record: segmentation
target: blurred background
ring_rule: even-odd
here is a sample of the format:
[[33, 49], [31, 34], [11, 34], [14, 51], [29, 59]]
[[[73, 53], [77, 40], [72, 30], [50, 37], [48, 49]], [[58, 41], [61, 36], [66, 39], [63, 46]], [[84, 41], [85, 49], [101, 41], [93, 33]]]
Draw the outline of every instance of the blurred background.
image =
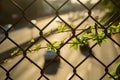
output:
[[[47, 40], [51, 42], [54, 41], [61, 42], [65, 37], [65, 40], [67, 36], [67, 39], [71, 37], [72, 33], [73, 32], [59, 33], [55, 34], [58, 30], [58, 26], [62, 25], [62, 24], [66, 23], [69, 25], [74, 25], [78, 29], [82, 30], [87, 28], [85, 27], [88, 26], [94, 25], [96, 19], [97, 20], [101, 20], [100, 24], [104, 25], [105, 26], [113, 22], [114, 26], [119, 24], [120, 16], [120, 0], [112, 1], [114, 0], [0, 0], [0, 63], [0, 77], [1, 75], [0, 80], [4, 80], [4, 79], [8, 80], [10, 79], [7, 75], [7, 79], [6, 76], [6, 72], [3, 68], [3, 67], [10, 72], [7, 73], [10, 73], [10, 77], [16, 80], [47, 80], [46, 76], [51, 80], [69, 80], [69, 78], [73, 78], [70, 80], [80, 80], [82, 78], [85, 80], [99, 80], [100, 78], [103, 80], [107, 80], [109, 79], [107, 74], [105, 71], [106, 67], [104, 66], [107, 66], [109, 72], [113, 70], [114, 66], [115, 63], [120, 61], [120, 48], [116, 43], [120, 44], [120, 35], [119, 33], [112, 36], [111, 35], [112, 39], [108, 39], [108, 41], [107, 42], [103, 42], [100, 46], [98, 45], [92, 46], [96, 43], [92, 41], [89, 42], [89, 46], [85, 46], [82, 48], [79, 47], [79, 49], [75, 50], [69, 47], [69, 44], [67, 44], [63, 47], [60, 50], [60, 58], [54, 61], [48, 59], [53, 59], [53, 56], [57, 57], [56, 53], [49, 51], [46, 47]], [[14, 53], [21, 48], [24, 49], [29, 46], [31, 45], [30, 42], [33, 39], [38, 42], [30, 48], [34, 49], [35, 45], [40, 44], [40, 46], [44, 49], [39, 49], [39, 50], [26, 55], [28, 56], [23, 59], [23, 55], [18, 55], [22, 53], [23, 52], [19, 52], [16, 57], [8, 58]], [[88, 57], [90, 47], [95, 57]], [[45, 36], [46, 39], [40, 37], [40, 30], [42, 30], [43, 34], [48, 36]], [[81, 33], [81, 31], [76, 31], [76, 33]], [[46, 35], [52, 31], [53, 33]], [[36, 65], [40, 66], [40, 68], [36, 67]], [[7, 62], [3, 63], [4, 59]], [[74, 74], [75, 69], [77, 74]], [[14, 67], [15, 63], [16, 64], [18, 65]], [[49, 61], [53, 61], [50, 64]], [[31, 64], [33, 60], [33, 64]], [[84, 61], [83, 63], [81, 62]], [[113, 63], [111, 62], [114, 61]], [[35, 66], [34, 63], [36, 64]], [[41, 72], [42, 74], [39, 73]], [[41, 75], [42, 77], [39, 76]]]

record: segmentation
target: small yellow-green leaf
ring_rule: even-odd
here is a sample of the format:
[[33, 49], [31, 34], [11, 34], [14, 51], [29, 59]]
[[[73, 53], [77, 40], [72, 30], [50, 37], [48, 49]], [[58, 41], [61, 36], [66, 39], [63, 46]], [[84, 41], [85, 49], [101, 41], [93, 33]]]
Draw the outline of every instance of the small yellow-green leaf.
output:
[[58, 31], [61, 32], [65, 30], [66, 29], [66, 25], [64, 24], [60, 25], [62, 26], [58, 26]]
[[33, 43], [36, 41], [33, 39], [32, 38], [30, 42]]

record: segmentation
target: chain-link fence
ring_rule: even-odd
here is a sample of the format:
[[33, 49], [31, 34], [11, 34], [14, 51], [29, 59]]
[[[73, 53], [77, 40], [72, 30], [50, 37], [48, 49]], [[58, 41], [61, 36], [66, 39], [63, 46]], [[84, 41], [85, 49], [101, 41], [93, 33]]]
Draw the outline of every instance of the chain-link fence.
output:
[[[103, 19], [103, 15], [109, 12], [107, 6], [103, 6], [101, 5], [104, 0], [93, 0], [89, 1], [79, 0], [28, 0], [24, 1], [20, 0], [1, 0], [0, 3], [0, 19], [1, 24], [0, 27], [0, 66], [0, 80], [110, 80], [110, 77], [115, 80], [119, 80], [110, 73], [114, 68], [116, 62], [119, 62], [120, 58], [119, 50], [120, 44], [119, 31], [120, 28], [113, 28], [119, 30], [115, 33], [112, 28], [110, 28], [113, 24], [115, 27], [118, 25], [119, 17], [120, 17], [119, 13], [120, 8], [119, 3], [113, 0], [110, 0], [110, 2], [116, 11], [112, 13], [112, 16], [109, 16], [107, 19], [99, 21], [99, 19]], [[98, 35], [91, 38], [91, 32]], [[104, 43], [103, 40], [108, 40]], [[72, 49], [75, 48], [76, 50]]]

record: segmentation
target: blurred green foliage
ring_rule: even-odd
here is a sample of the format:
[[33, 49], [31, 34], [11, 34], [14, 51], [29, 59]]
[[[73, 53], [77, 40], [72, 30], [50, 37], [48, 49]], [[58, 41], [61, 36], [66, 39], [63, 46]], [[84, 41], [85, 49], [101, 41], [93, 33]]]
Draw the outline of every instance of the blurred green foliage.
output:
[[113, 78], [111, 77], [112, 76], [116, 79], [115, 80], [116, 80], [120, 80], [120, 62], [119, 62], [117, 63], [116, 63], [113, 71], [109, 73], [112, 75], [111, 76], [109, 76], [111, 75], [107, 76], [113, 80], [115, 79], [112, 79]]
[[[107, 24], [109, 24], [110, 22], [113, 22], [115, 20], [114, 24], [118, 24], [120, 20], [120, 0], [102, 0], [101, 4], [103, 7], [101, 7], [103, 11], [103, 9], [106, 9], [105, 7], [107, 7], [108, 11], [107, 14], [103, 17], [103, 20], [105, 20], [109, 18], [108, 23]], [[115, 19], [116, 19], [116, 20]]]

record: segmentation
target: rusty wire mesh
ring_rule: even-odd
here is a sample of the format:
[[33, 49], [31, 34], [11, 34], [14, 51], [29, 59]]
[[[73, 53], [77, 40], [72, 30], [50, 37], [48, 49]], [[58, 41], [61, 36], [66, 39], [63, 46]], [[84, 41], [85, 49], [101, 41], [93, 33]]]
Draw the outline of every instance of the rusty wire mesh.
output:
[[[97, 19], [93, 16], [92, 15], [92, 10], [97, 7], [96, 6], [100, 4], [102, 0], [100, 0], [97, 2], [91, 7], [90, 8], [86, 5], [80, 0], [78, 0], [76, 1], [80, 4], [78, 5], [82, 5], [87, 12], [89, 14], [81, 21], [80, 21], [78, 25], [74, 28], [66, 21], [60, 16], [60, 13], [61, 9], [71, 0], [66, 0], [57, 8], [54, 7], [49, 1], [50, 0], [43, 0], [43, 2], [47, 4], [54, 12], [55, 16], [42, 28], [41, 28], [33, 23], [28, 17], [26, 13], [25, 13], [29, 7], [33, 7], [32, 6], [37, 0], [31, 0], [31, 2], [26, 6], [28, 7], [22, 8], [23, 7], [16, 2], [16, 0], [8, 0], [11, 4], [13, 6], [17, 8], [21, 14], [21, 17], [14, 23], [13, 23], [12, 27], [7, 30], [7, 31], [2, 28], [2, 26], [0, 26], [0, 28], [4, 33], [5, 36], [4, 37], [0, 42], [0, 44], [4, 43], [4, 42], [6, 39], [13, 43], [18, 49], [19, 47], [20, 52], [22, 56], [13, 66], [8, 69], [5, 68], [3, 63], [0, 64], [0, 70], [3, 70], [6, 74], [5, 73], [6, 77], [5, 76], [4, 80], [15, 80], [12, 76], [11, 78], [12, 71], [15, 67], [19, 65], [22, 61], [26, 59], [27, 60], [32, 64], [39, 69], [39, 77], [37, 77], [37, 80], [42, 80], [43, 76], [44, 78], [44, 80], [49, 80], [49, 76], [48, 78], [46, 74], [45, 75], [45, 70], [49, 65], [53, 63], [53, 61], [59, 57], [60, 59], [69, 65], [72, 69], [73, 74], [69, 77], [69, 80], [73, 80], [73, 79], [76, 75], [79, 79], [77, 80], [84, 80], [84, 79], [81, 75], [77, 73], [78, 68], [87, 60], [92, 56], [92, 58], [98, 62], [103, 68], [104, 66], [104, 71], [99, 80], [104, 80], [104, 78], [107, 74], [108, 75], [112, 76], [111, 75], [109, 71], [109, 67], [118, 60], [119, 60], [120, 56], [120, 55], [119, 55], [108, 64], [107, 65], [99, 59], [94, 55], [93, 55], [91, 50], [96, 46], [99, 44], [95, 43], [91, 46], [90, 45], [89, 52], [90, 54], [88, 55], [81, 61], [76, 65], [71, 64], [67, 59], [62, 56], [61, 55], [61, 49], [66, 45], [70, 43], [68, 42], [74, 38], [78, 37], [78, 35], [81, 35], [84, 30], [78, 31], [78, 34], [76, 34], [77, 28], [78, 30], [80, 26], [87, 21], [88, 18], [91, 18], [94, 22], [95, 23], [99, 24], [104, 30], [104, 31], [110, 27], [110, 25], [114, 24], [115, 21], [116, 23], [117, 17], [118, 19], [120, 15], [117, 15], [115, 19], [111, 21], [114, 23], [112, 23], [105, 28], [103, 24], [97, 21]], [[44, 31], [56, 18], [59, 18], [59, 20], [63, 21], [61, 22], [67, 25], [71, 32], [70, 34], [72, 35], [59, 47], [56, 52], [57, 54], [58, 55], [43, 68], [40, 66], [34, 61], [29, 57], [28, 56], [27, 51], [36, 44], [37, 44], [41, 41], [39, 40], [43, 40], [48, 43], [52, 45], [52, 42], [45, 36], [45, 32]], [[34, 27], [39, 33], [39, 37], [35, 38], [35, 42], [31, 43], [24, 48], [15, 41], [9, 35], [9, 33], [15, 25], [16, 25], [23, 19], [28, 23]], [[120, 47], [120, 44], [116, 41], [110, 36], [106, 34], [109, 39], [116, 45]], [[0, 60], [3, 61], [9, 57], [11, 56], [9, 54], [7, 57], [1, 54], [1, 58]], [[116, 3], [115, 1], [111, 0], [111, 1], [113, 4], [118, 9], [118, 13], [117, 11], [118, 14], [120, 9], [119, 7]], [[9, 52], [5, 53], [3, 54], [7, 54], [10, 52], [8, 51]], [[113, 76], [111, 77], [114, 79], [116, 79]], [[53, 35], [53, 33], [52, 33], [48, 35]], [[44, 49], [44, 46], [43, 48], [40, 49]], [[34, 72], [33, 75], [35, 74]], [[95, 76], [94, 74], [93, 77]], [[17, 36], [19, 36], [18, 34]], [[8, 46], [7, 44], [6, 46]], [[26, 73], [25, 75], [27, 75]], [[0, 77], [2, 77], [1, 75]], [[33, 80], [32, 78], [31, 80]]]

